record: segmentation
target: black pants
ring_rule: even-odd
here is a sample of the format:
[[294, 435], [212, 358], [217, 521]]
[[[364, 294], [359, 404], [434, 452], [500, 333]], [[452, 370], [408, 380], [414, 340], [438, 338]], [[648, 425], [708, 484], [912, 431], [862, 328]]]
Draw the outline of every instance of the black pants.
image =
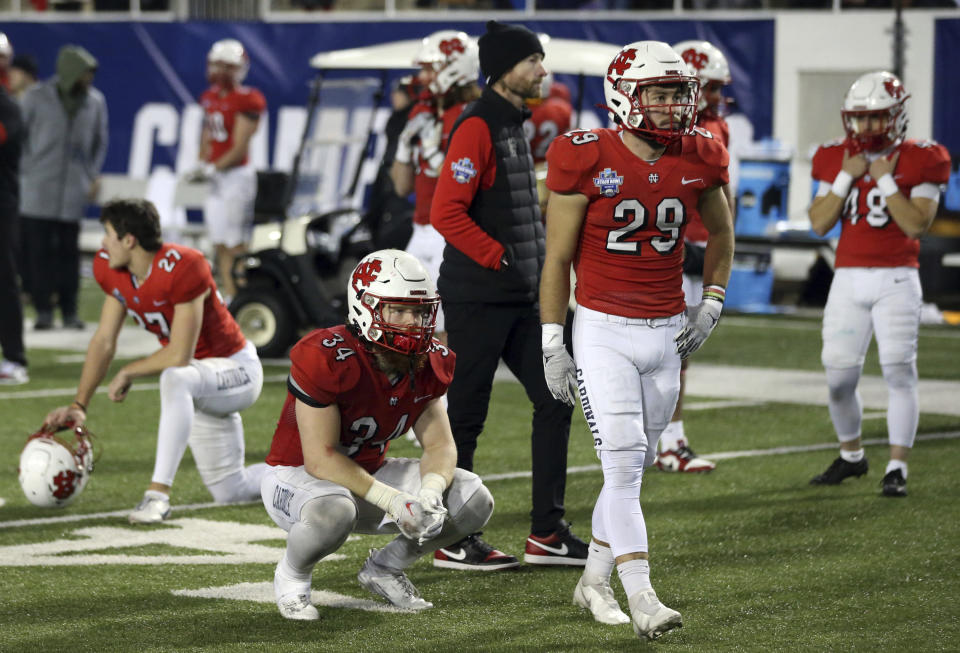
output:
[[4, 359], [23, 365], [27, 365], [23, 337], [23, 316], [16, 270], [16, 259], [19, 247], [18, 218], [16, 211], [0, 211], [0, 347]]
[[30, 291], [34, 307], [38, 314], [51, 314], [53, 309], [53, 293], [57, 294], [59, 307], [64, 318], [74, 317], [77, 313], [77, 299], [79, 284], [79, 245], [78, 241], [80, 222], [44, 219], [23, 215], [22, 222], [27, 250], [27, 265], [29, 269]]
[[457, 354], [456, 371], [448, 393], [448, 413], [458, 452], [458, 467], [472, 471], [474, 454], [487, 414], [495, 372], [501, 358], [520, 381], [533, 405], [532, 450], [532, 533], [542, 536], [556, 529], [563, 517], [568, 445], [572, 408], [552, 397], [545, 382], [541, 354], [541, 331], [538, 313], [535, 306], [444, 302], [443, 306], [450, 348]]

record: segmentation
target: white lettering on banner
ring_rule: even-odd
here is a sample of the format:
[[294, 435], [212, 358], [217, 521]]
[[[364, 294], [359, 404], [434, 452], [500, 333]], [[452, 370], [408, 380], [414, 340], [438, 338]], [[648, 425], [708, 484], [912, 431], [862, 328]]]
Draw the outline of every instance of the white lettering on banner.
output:
[[[71, 531], [67, 539], [8, 546], [0, 546], [0, 567], [46, 566], [137, 565], [179, 564], [184, 565], [219, 564], [276, 563], [284, 548], [279, 544], [269, 545], [256, 543], [265, 540], [285, 540], [287, 533], [275, 526], [191, 518], [182, 518], [164, 522], [169, 528], [146, 530], [134, 527], [101, 526], [81, 528]], [[134, 553], [108, 552], [109, 550], [152, 546], [158, 544], [194, 551], [207, 551], [209, 554], [153, 555]], [[326, 556], [325, 561], [345, 559], [340, 553]]]
[[178, 145], [178, 136], [179, 114], [171, 104], [149, 103], [142, 106], [135, 116], [131, 144], [130, 158], [128, 165], [128, 174], [133, 177], [140, 178], [148, 178], [152, 165], [153, 145], [155, 141], [162, 145], [169, 146]]

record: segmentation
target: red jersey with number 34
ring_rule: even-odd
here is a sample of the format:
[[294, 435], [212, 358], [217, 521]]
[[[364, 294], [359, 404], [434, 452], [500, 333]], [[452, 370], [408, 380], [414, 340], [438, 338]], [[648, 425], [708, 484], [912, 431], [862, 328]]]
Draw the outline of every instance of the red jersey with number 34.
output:
[[685, 307], [682, 285], [683, 238], [686, 225], [693, 218], [699, 219], [698, 204], [701, 195], [707, 190], [728, 183], [728, 153], [720, 142], [705, 132], [699, 132], [668, 148], [656, 162], [649, 163], [640, 159], [623, 144], [619, 131], [611, 129], [596, 129], [591, 131], [573, 131], [556, 138], [547, 153], [548, 168], [547, 187], [554, 192], [584, 194], [589, 201], [574, 262], [577, 281], [575, 297], [578, 303], [591, 309], [611, 314], [634, 318], [666, 317], [682, 312]]
[[[841, 234], [837, 248], [835, 267], [918, 267], [919, 240], [907, 237], [890, 215], [883, 194], [876, 186], [876, 181], [867, 173], [854, 181], [844, 203], [841, 213]], [[899, 157], [893, 176], [901, 192], [909, 200], [912, 187], [926, 183], [942, 185], [947, 183], [950, 172], [950, 159], [946, 148], [932, 141], [907, 140], [898, 147]], [[819, 147], [813, 158], [812, 177], [819, 182], [832, 183], [841, 169], [844, 151], [849, 145], [844, 141], [835, 141]]]
[[[215, 162], [232, 147], [234, 130], [237, 114], [244, 114], [257, 119], [266, 109], [266, 100], [260, 91], [251, 87], [241, 86], [233, 88], [223, 93], [221, 86], [212, 86], [201, 95], [200, 102], [204, 110], [204, 126], [209, 135], [210, 143], [209, 162]], [[240, 165], [246, 164], [249, 157], [244, 157]]]
[[168, 344], [176, 305], [191, 301], [206, 291], [210, 291], [204, 300], [201, 330], [193, 358], [199, 359], [230, 356], [240, 350], [246, 342], [241, 330], [219, 295], [208, 263], [199, 251], [175, 244], [164, 244], [156, 254], [148, 275], [138, 286], [132, 273], [125, 268], [111, 270], [106, 250], [100, 250], [93, 260], [94, 277], [105, 293], [120, 301], [131, 318], [157, 337], [163, 347]]
[[315, 330], [299, 341], [290, 352], [291, 370], [288, 379], [288, 392], [266, 461], [270, 465], [299, 466], [305, 464], [295, 410], [296, 399], [316, 408], [336, 404], [340, 412], [340, 435], [338, 451], [349, 457], [371, 474], [383, 464], [390, 441], [403, 435], [417, 421], [429, 402], [445, 394], [454, 372], [455, 354], [434, 338], [427, 355], [429, 360], [416, 375], [412, 388], [408, 375], [392, 380], [376, 366], [373, 356], [343, 324], [335, 327]]

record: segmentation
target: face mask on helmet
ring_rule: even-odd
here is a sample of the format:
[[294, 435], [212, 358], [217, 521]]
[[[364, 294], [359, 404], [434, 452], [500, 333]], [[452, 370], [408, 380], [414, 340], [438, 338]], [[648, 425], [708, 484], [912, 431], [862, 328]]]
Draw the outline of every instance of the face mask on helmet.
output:
[[20, 456], [18, 476], [20, 484], [28, 501], [37, 507], [63, 507], [74, 501], [84, 488], [94, 468], [93, 436], [85, 427], [68, 425], [64, 429], [69, 429], [74, 437], [72, 442], [57, 436], [51, 431], [41, 430], [30, 436]]
[[242, 44], [234, 39], [224, 39], [213, 44], [207, 56], [207, 74], [209, 83], [230, 86], [241, 85], [249, 70], [249, 59]]
[[609, 66], [604, 82], [605, 97], [608, 109], [623, 128], [645, 139], [654, 141], [662, 145], [669, 145], [689, 133], [694, 124], [699, 96], [699, 81], [689, 73], [687, 65], [667, 44], [654, 41], [642, 41], [625, 46]]
[[726, 58], [720, 50], [707, 41], [690, 40], [675, 44], [673, 48], [690, 68], [690, 73], [700, 80], [700, 97], [698, 105], [698, 113], [710, 117], [721, 117], [727, 113], [728, 106], [732, 101], [722, 95], [722, 90], [732, 82], [729, 65]]
[[433, 72], [429, 85], [430, 91], [437, 95], [443, 95], [455, 86], [465, 86], [477, 80], [479, 71], [479, 51], [476, 42], [463, 32], [452, 30], [442, 30], [423, 39], [420, 51], [414, 60], [415, 64], [429, 66]]
[[887, 72], [874, 72], [861, 76], [849, 89], [845, 97], [841, 115], [847, 138], [857, 151], [879, 152], [898, 145], [904, 139], [908, 122], [904, 102], [910, 97], [897, 77]]
[[429, 349], [435, 327], [439, 298], [426, 270], [416, 257], [399, 250], [381, 250], [365, 257], [357, 266], [351, 276], [347, 288], [348, 322], [356, 328], [364, 339], [390, 350], [409, 355], [424, 354]]

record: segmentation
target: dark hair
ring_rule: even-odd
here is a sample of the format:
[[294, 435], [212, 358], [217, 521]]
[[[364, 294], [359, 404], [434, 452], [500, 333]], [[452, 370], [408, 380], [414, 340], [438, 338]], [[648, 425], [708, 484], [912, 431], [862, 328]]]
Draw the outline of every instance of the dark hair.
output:
[[158, 251], [163, 244], [161, 233], [160, 220], [156, 207], [149, 200], [137, 198], [111, 200], [102, 206], [100, 221], [103, 225], [109, 222], [119, 238], [123, 238], [127, 234], [132, 234], [142, 248], [148, 251]]

